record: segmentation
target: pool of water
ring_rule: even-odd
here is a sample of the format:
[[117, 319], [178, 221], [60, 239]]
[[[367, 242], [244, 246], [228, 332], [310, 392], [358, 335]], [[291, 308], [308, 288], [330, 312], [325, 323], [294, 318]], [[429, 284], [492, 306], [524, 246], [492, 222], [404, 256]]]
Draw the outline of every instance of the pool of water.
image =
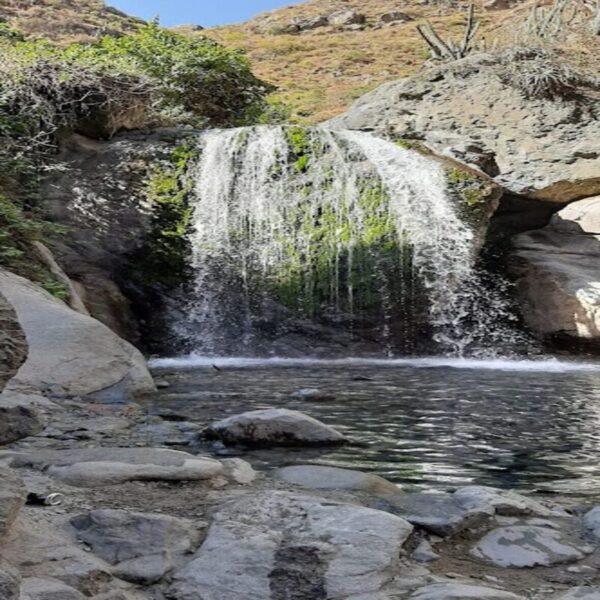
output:
[[[442, 359], [368, 360], [349, 359], [337, 361], [192, 357], [154, 362], [155, 375], [169, 379], [171, 387], [151, 400], [150, 411], [170, 409], [202, 425], [243, 411], [271, 407], [283, 407], [303, 411], [342, 431], [354, 441], [350, 446], [316, 450], [274, 450], [244, 451], [239, 454], [263, 470], [290, 464], [319, 464], [372, 471], [408, 488], [431, 487], [445, 489], [474, 483], [509, 488], [597, 495], [600, 491], [600, 364], [552, 361], [466, 361]], [[292, 398], [294, 392], [303, 388], [318, 388], [334, 395], [336, 400], [316, 403]], [[200, 450], [219, 451], [207, 445]]]

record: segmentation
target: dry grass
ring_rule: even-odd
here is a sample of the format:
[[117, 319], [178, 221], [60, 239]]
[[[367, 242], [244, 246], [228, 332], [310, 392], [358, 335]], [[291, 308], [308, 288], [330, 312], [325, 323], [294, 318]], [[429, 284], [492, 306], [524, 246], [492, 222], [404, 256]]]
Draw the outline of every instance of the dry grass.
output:
[[0, 15], [9, 18], [12, 25], [28, 37], [37, 38], [46, 38], [62, 44], [73, 42], [88, 42], [103, 34], [112, 34], [116, 35], [134, 30], [139, 23], [137, 19], [126, 16], [110, 9], [100, 0], [0, 0]]
[[[279, 97], [294, 107], [296, 119], [302, 122], [320, 122], [343, 112], [357, 97], [382, 83], [414, 74], [424, 67], [428, 54], [415, 26], [429, 20], [444, 39], [462, 35], [468, 3], [456, 1], [427, 4], [412, 0], [311, 0], [263, 15], [245, 24], [207, 30], [206, 34], [228, 46], [247, 50], [258, 76], [274, 84], [280, 89]], [[397, 9], [413, 17], [414, 21], [383, 29], [371, 28], [364, 31], [341, 32], [331, 28], [323, 28], [296, 35], [267, 33], [296, 18], [325, 14], [344, 8], [352, 8], [367, 15], [372, 27], [381, 15]], [[490, 44], [497, 40], [500, 48], [524, 41], [516, 33], [535, 0], [527, 0], [507, 10], [486, 10], [477, 2], [477, 13], [481, 23], [481, 38]], [[550, 46], [574, 66], [593, 72], [599, 70], [600, 38], [589, 35], [583, 30], [572, 29], [564, 39], [556, 40]]]

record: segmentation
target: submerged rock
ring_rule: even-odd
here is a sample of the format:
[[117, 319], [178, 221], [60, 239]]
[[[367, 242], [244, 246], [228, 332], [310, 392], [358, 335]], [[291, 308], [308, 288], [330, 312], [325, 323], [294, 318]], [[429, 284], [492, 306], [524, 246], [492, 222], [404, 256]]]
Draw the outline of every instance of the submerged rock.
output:
[[269, 600], [286, 597], [293, 591], [294, 598], [375, 598], [394, 577], [403, 545], [412, 530], [411, 525], [401, 518], [375, 510], [308, 496], [302, 496], [281, 492], [268, 492], [257, 495], [250, 495], [222, 507], [216, 514], [205, 541], [189, 564], [174, 574], [170, 596], [190, 600], [221, 600], [238, 597], [247, 600]]
[[584, 551], [576, 547], [561, 532], [554, 529], [532, 526], [520, 526], [519, 525], [495, 529], [490, 532], [474, 547], [471, 553], [477, 558], [488, 561], [499, 567], [510, 567], [523, 568], [539, 566], [549, 566], [577, 561], [585, 557]]
[[208, 439], [217, 439], [227, 444], [240, 444], [252, 446], [306, 446], [335, 445], [344, 444], [348, 441], [341, 433], [313, 418], [300, 412], [284, 409], [266, 409], [249, 412], [234, 416], [212, 424], [204, 433]]
[[325, 401], [333, 401], [337, 398], [332, 394], [319, 389], [313, 388], [307, 388], [299, 390], [292, 394], [292, 398], [305, 401], [311, 401], [316, 402]]
[[129, 481], [202, 481], [226, 474], [223, 464], [214, 459], [171, 450], [152, 448], [95, 448], [51, 451], [36, 453], [25, 453], [5, 452], [0, 454], [0, 458], [8, 458], [15, 468], [26, 467], [43, 470], [49, 475], [75, 487], [93, 487], [120, 484]]
[[481, 586], [452, 583], [438, 583], [422, 588], [410, 596], [410, 600], [466, 600], [470, 599], [477, 600], [524, 600], [524, 597], [505, 591]]
[[292, 466], [279, 469], [275, 472], [276, 477], [288, 483], [314, 489], [345, 490], [353, 490], [366, 492], [379, 495], [394, 494], [398, 493], [398, 487], [392, 483], [379, 476], [352, 470], [324, 466], [303, 465], [299, 466]]
[[183, 555], [195, 550], [200, 540], [200, 534], [192, 522], [167, 516], [137, 513], [119, 510], [98, 510], [71, 519], [71, 523], [77, 531], [78, 539], [89, 545], [94, 554], [114, 566], [113, 573], [120, 578], [130, 582], [145, 585], [156, 583], [174, 568]]
[[0, 290], [12, 305], [27, 336], [29, 351], [27, 359], [11, 382], [11, 388], [23, 387], [27, 389], [44, 390], [57, 395], [94, 395], [109, 400], [121, 400], [133, 394], [155, 390], [143, 357], [139, 351], [116, 335], [100, 322], [73, 310], [31, 282], [6, 271], [0, 269]]
[[388, 496], [375, 502], [374, 507], [400, 516], [410, 522], [438, 535], [446, 536], [461, 530], [481, 525], [495, 513], [489, 506], [479, 507], [471, 509], [464, 507], [452, 494], [423, 492], [410, 494]]

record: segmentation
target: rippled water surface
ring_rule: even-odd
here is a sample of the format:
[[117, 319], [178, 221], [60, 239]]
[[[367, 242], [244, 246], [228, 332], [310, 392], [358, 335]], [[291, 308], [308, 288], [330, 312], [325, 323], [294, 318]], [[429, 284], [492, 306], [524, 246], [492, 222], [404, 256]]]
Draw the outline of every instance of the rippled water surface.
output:
[[[322, 450], [268, 450], [240, 452], [258, 468], [268, 468], [287, 464], [312, 463], [372, 471], [408, 487], [451, 487], [473, 483], [512, 488], [554, 490], [566, 493], [600, 493], [600, 365], [552, 361], [530, 362], [468, 362], [447, 360], [347, 361], [205, 359], [197, 358], [155, 362], [156, 375], [167, 378], [173, 385], [153, 401], [153, 409], [168, 408], [202, 424], [248, 410], [270, 407], [283, 407], [303, 411], [341, 430], [355, 442], [347, 447]], [[336, 395], [335, 401], [309, 402], [291, 398], [293, 393], [301, 388], [318, 388]]]

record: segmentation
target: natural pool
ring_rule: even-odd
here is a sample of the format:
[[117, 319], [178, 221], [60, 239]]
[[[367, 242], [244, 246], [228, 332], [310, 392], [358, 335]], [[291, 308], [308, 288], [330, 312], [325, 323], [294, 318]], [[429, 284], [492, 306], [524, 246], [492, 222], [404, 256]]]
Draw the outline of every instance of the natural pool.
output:
[[[467, 361], [443, 359], [367, 360], [316, 361], [312, 360], [210, 358], [194, 357], [153, 362], [156, 374], [169, 380], [172, 386], [151, 400], [150, 411], [167, 408], [201, 424], [249, 410], [271, 407], [297, 409], [336, 427], [355, 441], [345, 448], [311, 449], [242, 450], [238, 453], [260, 469], [303, 462], [372, 471], [408, 488], [417, 487], [445, 489], [474, 483], [499, 487], [549, 491], [579, 495], [600, 493], [600, 364], [549, 360], [537, 361]], [[315, 403], [291, 397], [301, 388], [318, 388], [334, 395], [336, 400]], [[207, 444], [201, 450], [222, 451]]]

